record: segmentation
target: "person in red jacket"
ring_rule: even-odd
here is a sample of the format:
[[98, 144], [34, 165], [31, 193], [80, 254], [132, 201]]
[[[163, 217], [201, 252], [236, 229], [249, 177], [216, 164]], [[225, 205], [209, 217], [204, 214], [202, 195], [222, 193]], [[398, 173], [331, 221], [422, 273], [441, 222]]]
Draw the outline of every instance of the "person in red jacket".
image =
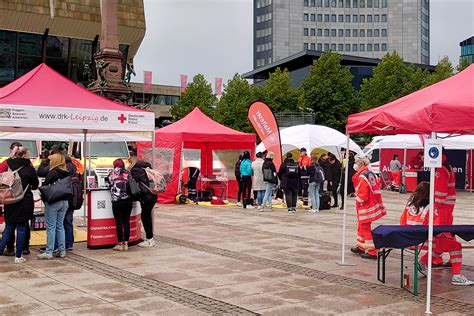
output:
[[357, 234], [357, 246], [350, 249], [352, 253], [358, 254], [365, 259], [377, 259], [376, 252], [374, 247], [371, 229], [371, 223], [376, 220], [386, 215], [386, 211], [383, 204], [380, 186], [380, 182], [377, 176], [369, 167], [369, 160], [364, 156], [356, 156], [355, 161], [354, 168], [357, 172], [352, 179], [356, 189], [356, 207], [358, 223]]
[[[442, 233], [434, 237], [433, 242], [433, 260], [436, 258], [442, 258], [443, 252], [448, 252], [450, 256], [452, 279], [451, 283], [454, 285], [474, 285], [474, 282], [469, 280], [461, 274], [462, 260], [462, 247], [460, 243], [455, 240], [451, 234], [447, 233]], [[411, 196], [400, 218], [400, 225], [428, 225], [429, 221], [429, 213], [430, 209], [429, 200], [429, 192], [430, 186], [429, 182], [421, 182], [417, 187], [415, 191]], [[420, 259], [421, 264], [426, 267], [428, 263], [428, 256], [424, 255]]]

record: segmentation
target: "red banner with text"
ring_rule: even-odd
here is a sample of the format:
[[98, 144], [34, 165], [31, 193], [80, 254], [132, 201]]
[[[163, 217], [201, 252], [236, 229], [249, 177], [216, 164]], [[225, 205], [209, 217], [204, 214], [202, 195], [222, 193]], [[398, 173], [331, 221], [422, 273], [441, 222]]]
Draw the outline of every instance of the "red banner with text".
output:
[[187, 85], [187, 75], [183, 74], [180, 75], [181, 92], [185, 92]]
[[144, 92], [150, 92], [152, 89], [152, 72], [150, 71], [144, 71]]
[[220, 78], [215, 78], [215, 93], [218, 97], [219, 96], [222, 94], [222, 80], [224, 79]]
[[248, 117], [258, 135], [264, 144], [267, 151], [272, 151], [275, 155], [274, 159], [273, 161], [278, 171], [282, 161], [282, 152], [281, 148], [280, 135], [279, 131], [278, 124], [272, 111], [264, 102], [257, 101], [252, 103], [248, 111]]

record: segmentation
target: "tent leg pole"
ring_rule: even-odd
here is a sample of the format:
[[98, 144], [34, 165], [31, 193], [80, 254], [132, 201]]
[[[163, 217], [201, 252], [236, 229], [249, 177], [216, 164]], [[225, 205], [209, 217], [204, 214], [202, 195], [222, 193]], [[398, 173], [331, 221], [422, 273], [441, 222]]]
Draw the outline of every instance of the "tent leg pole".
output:
[[152, 151], [151, 164], [153, 169], [155, 169], [156, 168], [155, 163], [155, 133], [153, 130], [151, 139], [152, 141]]
[[84, 140], [83, 138], [82, 153], [82, 157], [84, 169], [83, 179], [84, 195], [83, 201], [84, 199], [83, 206], [83, 224], [78, 226], [81, 227], [87, 227], [87, 211], [88, 203], [87, 182], [87, 177], [86, 150], [87, 136], [88, 132], [87, 130], [83, 130]]
[[179, 168], [178, 181], [178, 187], [177, 194], [181, 194], [181, 190], [182, 184], [181, 185], [182, 179], [182, 173], [184, 158], [183, 153], [184, 147], [184, 143], [183, 141], [181, 145], [180, 162]]
[[[431, 298], [431, 289], [432, 267], [432, 252], [433, 244], [432, 246], [433, 238], [433, 231], [434, 209], [434, 196], [435, 168], [431, 166], [430, 171], [430, 209], [429, 214], [428, 247], [428, 264], [427, 262], [428, 267], [427, 280], [426, 303], [426, 309], [425, 314], [431, 314], [430, 308]], [[432, 131], [431, 139], [436, 139], [436, 133]]]
[[402, 183], [405, 187], [406, 185], [406, 168], [407, 153], [407, 149], [405, 146], [404, 151], [403, 165], [402, 170]]
[[346, 196], [344, 197], [343, 214], [342, 242], [341, 257], [341, 261], [337, 262], [338, 265], [347, 266], [351, 266], [356, 265], [350, 263], [345, 260], [345, 255], [346, 233], [346, 218], [348, 198], [347, 199], [348, 178], [349, 168], [350, 138], [350, 134], [347, 134], [346, 151], [346, 162], [344, 180], [344, 193]]
[[470, 160], [469, 158], [470, 164], [470, 182], [469, 180], [470, 186], [470, 193], [474, 192], [473, 191], [473, 160], [473, 151], [471, 148], [470, 153]]

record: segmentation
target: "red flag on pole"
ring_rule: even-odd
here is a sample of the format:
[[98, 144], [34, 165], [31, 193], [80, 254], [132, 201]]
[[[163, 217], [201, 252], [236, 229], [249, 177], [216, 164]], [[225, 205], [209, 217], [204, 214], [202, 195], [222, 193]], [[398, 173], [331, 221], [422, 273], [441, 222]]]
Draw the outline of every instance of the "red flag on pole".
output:
[[183, 74], [180, 75], [181, 88], [181, 92], [184, 92], [186, 90], [187, 84], [187, 75]]
[[273, 161], [278, 171], [282, 161], [282, 151], [281, 146], [279, 129], [278, 124], [272, 111], [264, 102], [257, 101], [252, 103], [248, 111], [248, 117], [258, 135], [264, 144], [267, 151], [272, 151], [274, 154], [274, 159]]
[[215, 78], [215, 94], [219, 96], [222, 94], [222, 80], [224, 79], [220, 78]]
[[144, 92], [150, 92], [152, 88], [152, 71], [144, 71]]

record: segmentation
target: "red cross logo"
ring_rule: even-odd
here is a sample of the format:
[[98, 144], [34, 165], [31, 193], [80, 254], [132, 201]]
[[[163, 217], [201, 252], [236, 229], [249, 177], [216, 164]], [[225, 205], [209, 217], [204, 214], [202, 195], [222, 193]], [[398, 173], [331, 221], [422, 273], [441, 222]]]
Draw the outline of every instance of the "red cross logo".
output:
[[120, 114], [122, 115], [118, 117], [118, 119], [122, 124], [128, 119], [123, 115], [125, 114]]

